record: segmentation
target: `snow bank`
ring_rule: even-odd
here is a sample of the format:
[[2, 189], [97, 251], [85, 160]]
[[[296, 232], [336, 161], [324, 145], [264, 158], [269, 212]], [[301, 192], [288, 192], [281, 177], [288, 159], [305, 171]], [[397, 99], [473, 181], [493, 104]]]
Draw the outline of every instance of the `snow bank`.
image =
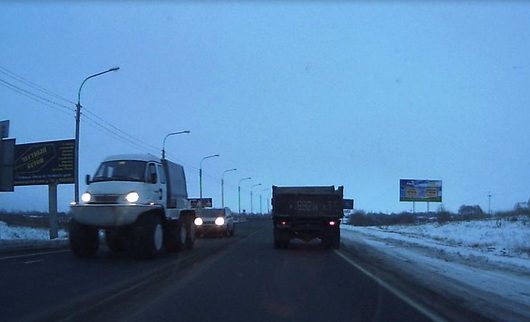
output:
[[[0, 222], [0, 240], [49, 240], [49, 230], [40, 228], [18, 227], [9, 226], [4, 222]], [[68, 237], [67, 232], [63, 230], [59, 230], [58, 234], [60, 239], [67, 239]]]

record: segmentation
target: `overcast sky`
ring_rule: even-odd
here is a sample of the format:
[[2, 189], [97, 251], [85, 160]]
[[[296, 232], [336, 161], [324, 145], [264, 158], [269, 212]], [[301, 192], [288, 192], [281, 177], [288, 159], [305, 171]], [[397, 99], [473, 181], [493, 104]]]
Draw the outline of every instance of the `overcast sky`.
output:
[[[511, 209], [517, 201], [528, 201], [530, 191], [530, 4], [522, 2], [444, 2], [392, 1], [375, 4], [364, 2], [247, 2], [155, 3], [136, 1], [109, 4], [101, 1], [71, 4], [66, 2], [0, 3], [0, 79], [65, 106], [38, 103], [0, 83], [0, 120], [11, 120], [10, 135], [18, 144], [74, 138], [74, 104], [81, 81], [87, 76], [118, 65], [121, 70], [89, 80], [83, 88], [80, 151], [80, 175], [93, 174], [100, 161], [111, 154], [148, 152], [159, 156], [165, 134], [188, 129], [191, 134], [169, 137], [165, 146], [170, 158], [185, 165], [190, 197], [198, 196], [198, 170], [201, 157], [217, 153], [222, 156], [204, 161], [204, 196], [211, 196], [219, 207], [222, 170], [239, 169], [225, 174], [226, 204], [237, 211], [237, 187], [239, 179], [250, 176], [254, 179], [242, 182], [242, 208], [250, 210], [249, 186], [254, 185], [254, 211], [259, 210], [259, 194], [263, 196], [263, 211], [272, 185], [344, 185], [345, 196], [355, 199], [356, 208], [372, 211], [398, 212], [412, 210], [411, 203], [399, 203], [399, 178], [443, 180], [443, 206], [455, 212], [461, 204], [478, 204], [487, 211], [489, 190], [493, 210]], [[14, 193], [0, 192], [0, 210], [46, 210], [48, 206], [47, 186], [17, 187]], [[66, 210], [73, 197], [73, 185], [59, 186], [59, 210]], [[13, 79], [9, 71], [62, 97], [49, 96]], [[130, 143], [100, 128], [117, 128], [141, 140]], [[416, 210], [425, 210], [425, 205], [416, 204]]]

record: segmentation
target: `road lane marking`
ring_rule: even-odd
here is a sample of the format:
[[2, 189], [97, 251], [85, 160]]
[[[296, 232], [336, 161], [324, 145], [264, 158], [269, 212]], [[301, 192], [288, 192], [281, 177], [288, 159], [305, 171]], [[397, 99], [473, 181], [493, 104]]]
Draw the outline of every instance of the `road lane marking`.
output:
[[4, 257], [0, 257], [0, 261], [2, 260], [6, 260], [20, 258], [36, 256], [41, 255], [53, 254], [58, 253], [68, 252], [71, 250], [57, 250], [59, 251], [54, 251], [42, 252], [25, 254], [9, 256]]
[[36, 259], [38, 260], [33, 260], [22, 262], [25, 264], [31, 264], [39, 262], [41, 262], [44, 260], [42, 259]]
[[448, 321], [443, 318], [428, 308], [417, 302], [402, 292], [392, 286], [373, 274], [368, 271], [338, 250], [333, 251], [348, 263], [372, 279], [377, 283], [409, 305], [425, 316], [433, 321], [438, 322], [443, 322]]

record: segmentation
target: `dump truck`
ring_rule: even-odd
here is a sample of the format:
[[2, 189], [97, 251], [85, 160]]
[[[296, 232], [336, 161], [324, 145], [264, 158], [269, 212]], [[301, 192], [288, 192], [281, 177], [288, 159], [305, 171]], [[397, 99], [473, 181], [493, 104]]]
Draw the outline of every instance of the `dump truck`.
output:
[[190, 205], [188, 198], [185, 174], [182, 166], [165, 159], [161, 159], [149, 154], [126, 154], [107, 157], [99, 166], [93, 178], [86, 174], [87, 189], [81, 196], [82, 202], [71, 204], [71, 219], [69, 225], [69, 247], [76, 256], [83, 257], [93, 256], [97, 253], [100, 239], [99, 232], [104, 231], [105, 241], [111, 251], [126, 251], [135, 258], [156, 258], [164, 249], [170, 252], [193, 248], [195, 239], [195, 211]]
[[325, 186], [282, 187], [272, 186], [272, 215], [273, 221], [274, 243], [275, 248], [282, 249], [288, 248], [291, 239], [300, 239], [306, 242], [319, 238], [325, 247], [337, 249], [340, 247], [340, 221], [343, 216], [343, 187]]

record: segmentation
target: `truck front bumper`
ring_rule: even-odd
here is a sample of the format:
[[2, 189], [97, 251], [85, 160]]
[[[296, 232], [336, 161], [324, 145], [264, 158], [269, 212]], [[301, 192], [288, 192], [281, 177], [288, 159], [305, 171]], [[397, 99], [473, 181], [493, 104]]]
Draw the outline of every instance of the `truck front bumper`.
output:
[[103, 227], [116, 227], [128, 225], [134, 223], [140, 214], [153, 210], [159, 209], [159, 206], [149, 205], [135, 205], [113, 204], [85, 204], [81, 205], [74, 205], [70, 206], [73, 219], [82, 224]]

